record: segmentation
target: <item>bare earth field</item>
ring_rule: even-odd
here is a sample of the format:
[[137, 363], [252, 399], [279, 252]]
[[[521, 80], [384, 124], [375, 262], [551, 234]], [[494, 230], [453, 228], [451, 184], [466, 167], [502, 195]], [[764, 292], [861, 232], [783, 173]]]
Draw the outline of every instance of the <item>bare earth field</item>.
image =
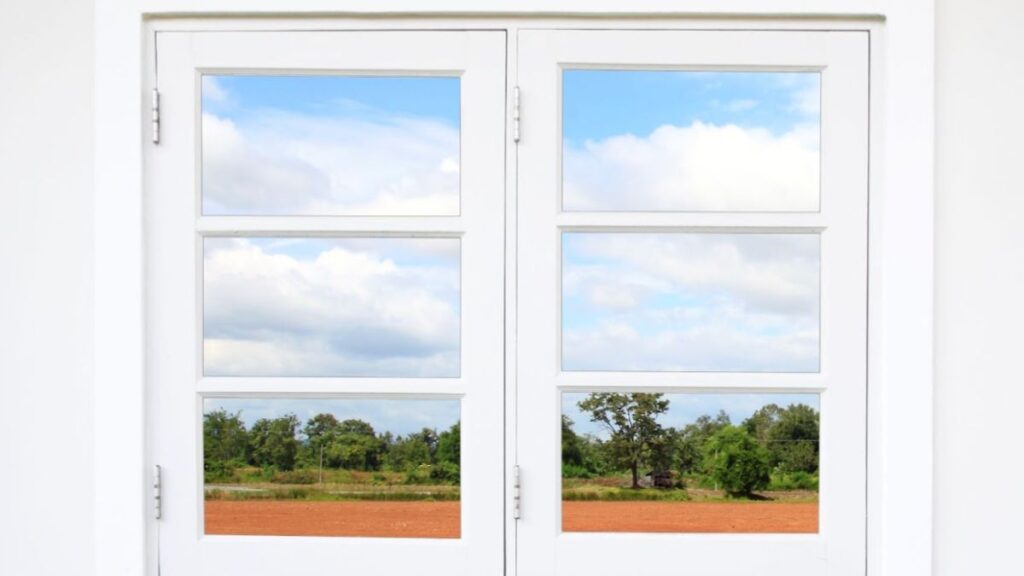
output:
[[[318, 501], [214, 500], [205, 502], [206, 534], [306, 536], [364, 536], [387, 537], [455, 538], [460, 537], [460, 502], [390, 501]], [[719, 502], [573, 501], [563, 503], [563, 530], [569, 532], [611, 532], [818, 533], [818, 504], [806, 502]]]
[[454, 538], [460, 537], [460, 501], [429, 502], [425, 501], [272, 501], [262, 500], [220, 501], [205, 501], [205, 526], [207, 534], [302, 536], [364, 536], [387, 537]]
[[562, 503], [564, 532], [687, 532], [710, 533], [818, 533], [818, 504], [814, 502], [693, 502], [602, 501], [571, 501]]

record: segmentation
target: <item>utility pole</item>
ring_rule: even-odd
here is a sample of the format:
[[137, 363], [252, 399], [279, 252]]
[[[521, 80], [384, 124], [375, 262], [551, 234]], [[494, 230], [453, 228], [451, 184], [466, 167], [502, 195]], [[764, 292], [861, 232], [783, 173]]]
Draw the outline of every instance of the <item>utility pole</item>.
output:
[[319, 478], [318, 482], [321, 487], [322, 485], [323, 459], [323, 444], [321, 441], [320, 445], [319, 456]]

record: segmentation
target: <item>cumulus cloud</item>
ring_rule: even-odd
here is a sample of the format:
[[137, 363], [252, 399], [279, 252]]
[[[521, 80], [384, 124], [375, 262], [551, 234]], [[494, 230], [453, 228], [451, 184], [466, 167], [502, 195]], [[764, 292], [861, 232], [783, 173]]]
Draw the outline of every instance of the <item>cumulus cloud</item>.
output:
[[459, 372], [459, 284], [458, 239], [405, 239], [257, 240], [206, 239], [204, 262], [204, 366], [206, 375], [407, 376], [457, 376]]
[[564, 149], [564, 207], [569, 210], [744, 210], [748, 211], [817, 210], [819, 194], [818, 124], [797, 125], [779, 136], [760, 128], [744, 128], [733, 124], [717, 125], [695, 121], [688, 126], [662, 125], [647, 136], [624, 134], [584, 142], [580, 147], [567, 142]]
[[572, 234], [566, 234], [563, 286], [565, 325], [563, 332], [563, 367], [574, 370], [816, 371], [818, 367], [819, 245], [817, 236], [784, 234]]
[[204, 112], [202, 119], [203, 168], [203, 206], [205, 214], [268, 215], [454, 215], [459, 213], [459, 128], [434, 119], [390, 115], [368, 110], [356, 116], [315, 116], [277, 110], [262, 110], [240, 121]]

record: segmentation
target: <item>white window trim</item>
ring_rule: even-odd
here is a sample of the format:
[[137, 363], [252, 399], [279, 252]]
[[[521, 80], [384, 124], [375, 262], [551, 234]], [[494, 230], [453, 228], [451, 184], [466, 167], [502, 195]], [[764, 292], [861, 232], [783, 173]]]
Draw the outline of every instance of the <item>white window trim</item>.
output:
[[[96, 574], [142, 575], [156, 564], [150, 547], [156, 528], [150, 514], [144, 372], [145, 342], [144, 314], [143, 179], [149, 127], [148, 93], [153, 72], [150, 36], [156, 29], [243, 29], [462, 28], [580, 27], [583, 16], [591, 27], [866, 29], [872, 31], [869, 311], [868, 564], [869, 575], [922, 576], [931, 574], [933, 325], [934, 9], [932, 0], [518, 0], [489, 0], [485, 6], [471, 0], [420, 0], [350, 0], [345, 14], [330, 0], [251, 0], [243, 12], [235, 0], [96, 0], [95, 148], [95, 358]], [[509, 140], [507, 229], [515, 234], [515, 147]], [[507, 256], [506, 296], [510, 307], [515, 305], [514, 235]], [[514, 352], [515, 324], [506, 325], [510, 352]], [[507, 378], [514, 383], [514, 362], [507, 362]], [[515, 57], [509, 57], [509, 73], [515, 75]]]

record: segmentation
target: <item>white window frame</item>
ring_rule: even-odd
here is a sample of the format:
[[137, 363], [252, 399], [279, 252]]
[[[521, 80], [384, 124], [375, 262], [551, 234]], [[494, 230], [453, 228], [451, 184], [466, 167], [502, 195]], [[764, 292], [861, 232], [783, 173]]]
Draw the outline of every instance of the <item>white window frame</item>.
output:
[[[871, 35], [871, 73], [869, 277], [868, 575], [921, 576], [931, 574], [933, 325], [934, 9], [931, 0], [584, 0], [491, 0], [486, 5], [470, 0], [351, 0], [342, 14], [333, 0], [252, 0], [243, 8], [234, 0], [96, 0], [95, 148], [95, 476], [95, 574], [153, 574], [155, 524], [150, 514], [144, 343], [145, 336], [143, 178], [150, 126], [149, 95], [153, 75], [152, 35], [156, 30], [243, 29], [496, 29], [509, 31], [509, 76], [515, 77], [515, 33], [520, 27], [868, 30]], [[508, 130], [506, 217], [506, 307], [515, 311], [515, 145]], [[507, 354], [515, 354], [515, 314], [506, 314]], [[506, 382], [515, 383], [515, 363], [506, 361]]]

